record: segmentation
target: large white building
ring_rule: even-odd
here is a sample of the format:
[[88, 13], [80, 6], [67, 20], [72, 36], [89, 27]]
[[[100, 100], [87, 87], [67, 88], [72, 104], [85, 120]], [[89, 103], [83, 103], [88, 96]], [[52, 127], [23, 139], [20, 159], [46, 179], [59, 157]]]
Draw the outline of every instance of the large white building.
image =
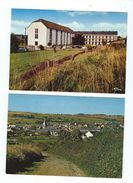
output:
[[41, 45], [45, 47], [49, 45], [60, 45], [58, 46], [68, 45], [72, 44], [73, 31], [69, 28], [52, 22], [41, 19], [40, 19], [31, 23], [29, 27], [27, 29], [28, 40], [28, 44], [29, 48], [30, 46], [39, 47], [37, 46]]
[[105, 43], [106, 44], [110, 43], [111, 42], [116, 41], [118, 38], [118, 32], [116, 31], [77, 31], [79, 32], [75, 32], [75, 34], [82, 34], [83, 38], [84, 36], [85, 41], [85, 45], [101, 45]]
[[39, 45], [41, 45], [45, 47], [52, 45], [61, 46], [67, 45], [71, 45], [72, 43], [72, 38], [77, 34], [81, 34], [84, 38], [85, 42], [83, 43], [86, 45], [98, 45], [107, 44], [118, 39], [117, 31], [79, 31], [75, 32], [71, 29], [67, 27], [42, 19], [38, 19], [30, 24], [30, 25], [27, 29], [27, 34], [28, 38], [27, 39], [27, 43], [28, 47], [32, 47], [36, 49], [37, 49]]

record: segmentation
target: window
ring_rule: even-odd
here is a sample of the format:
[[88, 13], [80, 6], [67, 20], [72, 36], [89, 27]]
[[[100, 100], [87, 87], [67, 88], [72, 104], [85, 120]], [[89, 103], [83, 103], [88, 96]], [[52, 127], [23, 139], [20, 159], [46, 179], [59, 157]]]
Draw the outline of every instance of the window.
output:
[[35, 41], [35, 46], [38, 46], [38, 41]]
[[35, 28], [35, 39], [38, 39], [38, 28]]
[[38, 33], [38, 29], [36, 27], [35, 29], [35, 33]]
[[38, 34], [35, 34], [35, 39], [38, 39]]
[[50, 34], [49, 39], [49, 43], [52, 44], [52, 29], [50, 29]]

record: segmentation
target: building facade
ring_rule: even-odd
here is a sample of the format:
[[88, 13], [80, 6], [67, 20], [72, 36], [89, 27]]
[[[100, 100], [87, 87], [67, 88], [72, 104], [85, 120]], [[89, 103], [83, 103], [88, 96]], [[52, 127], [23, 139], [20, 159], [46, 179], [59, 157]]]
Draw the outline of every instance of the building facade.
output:
[[98, 45], [109, 44], [109, 43], [117, 40], [118, 38], [118, 32], [116, 31], [77, 31], [79, 32], [75, 32], [75, 34], [80, 34], [84, 37], [85, 43], [85, 45]]
[[75, 32], [71, 29], [67, 27], [42, 19], [40, 19], [31, 23], [26, 32], [28, 37], [27, 43], [28, 47], [32, 46], [30, 47], [38, 48], [40, 44], [41, 45], [45, 47], [54, 45], [58, 46], [71, 45], [72, 43], [72, 39], [76, 34], [80, 34], [84, 37], [85, 43], [84, 41], [84, 45], [99, 45], [108, 44], [113, 41], [115, 41], [118, 39], [118, 35], [117, 31], [79, 31]]
[[40, 19], [31, 23], [29, 27], [28, 26], [26, 33], [27, 31], [28, 39], [28, 46], [33, 46], [38, 47], [40, 45], [47, 47], [47, 46], [54, 45], [60, 46], [67, 45], [71, 45], [72, 43], [72, 38], [74, 35], [73, 31], [69, 28], [58, 24], [41, 19]]

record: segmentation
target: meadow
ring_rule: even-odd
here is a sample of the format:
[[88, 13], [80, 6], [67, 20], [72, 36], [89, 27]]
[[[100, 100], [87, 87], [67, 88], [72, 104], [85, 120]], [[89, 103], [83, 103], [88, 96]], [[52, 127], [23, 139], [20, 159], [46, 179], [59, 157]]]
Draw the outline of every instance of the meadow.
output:
[[125, 92], [125, 85], [126, 63], [126, 47], [123, 45], [117, 48], [112, 45], [105, 46], [102, 46], [97, 48], [90, 52], [86, 52], [83, 54], [77, 56], [72, 60], [67, 61], [62, 64], [59, 64], [53, 67], [49, 67], [37, 73], [32, 77], [28, 79], [22, 80], [18, 79], [21, 75], [25, 73], [32, 68], [32, 66], [40, 62], [48, 59], [52, 60], [54, 58], [56, 62], [59, 59], [69, 55], [74, 54], [81, 51], [80, 49], [78, 50], [73, 49], [69, 50], [57, 50], [57, 56], [53, 56], [52, 49], [50, 54], [46, 54], [46, 50], [39, 52], [42, 53], [36, 59], [35, 54], [40, 53], [38, 52], [22, 53], [11, 55], [10, 80], [10, 89], [28, 90], [55, 91], [80, 92], [88, 92], [111, 93], [115, 93], [114, 88], [118, 88], [121, 94]]

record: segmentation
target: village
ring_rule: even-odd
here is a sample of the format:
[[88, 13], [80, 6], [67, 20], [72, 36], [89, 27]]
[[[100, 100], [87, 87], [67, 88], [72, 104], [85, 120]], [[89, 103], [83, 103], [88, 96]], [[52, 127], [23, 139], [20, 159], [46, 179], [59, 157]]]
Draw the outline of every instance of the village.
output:
[[9, 123], [7, 131], [8, 139], [9, 144], [11, 140], [13, 137], [15, 143], [17, 143], [17, 137], [21, 136], [34, 137], [38, 137], [40, 136], [45, 138], [46, 137], [58, 137], [62, 131], [71, 133], [75, 130], [77, 130], [79, 131], [81, 135], [81, 139], [84, 140], [90, 138], [94, 136], [98, 133], [101, 133], [105, 127], [113, 130], [113, 128], [123, 128], [125, 127], [121, 124], [123, 123], [118, 123], [115, 121], [103, 121], [86, 123], [82, 122], [64, 122], [61, 120], [54, 122], [48, 122], [44, 119], [43, 118], [42, 122], [36, 125], [31, 123], [31, 124], [26, 123], [16, 122], [16, 124], [10, 124]]

